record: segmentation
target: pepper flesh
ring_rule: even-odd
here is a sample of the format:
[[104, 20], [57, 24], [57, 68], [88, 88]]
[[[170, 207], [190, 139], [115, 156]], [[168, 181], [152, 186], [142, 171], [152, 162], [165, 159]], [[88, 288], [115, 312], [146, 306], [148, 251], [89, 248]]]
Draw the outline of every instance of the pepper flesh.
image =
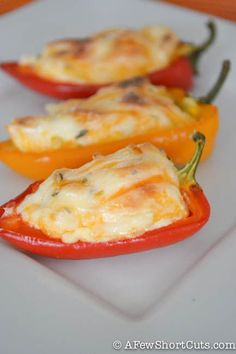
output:
[[7, 208], [16, 210], [17, 207], [27, 195], [37, 190], [41, 182], [36, 182], [28, 187], [28, 189], [19, 196], [0, 207], [0, 237], [6, 240], [16, 247], [20, 249], [40, 255], [54, 258], [69, 259], [79, 259], [105, 257], [142, 251], [150, 249], [169, 245], [185, 239], [198, 231], [208, 221], [210, 214], [210, 206], [202, 190], [195, 181], [195, 171], [198, 164], [204, 143], [201, 133], [196, 136], [198, 146], [192, 161], [180, 171], [180, 177], [181, 191], [189, 211], [189, 216], [170, 225], [146, 232], [137, 237], [117, 241], [99, 242], [78, 242], [70, 244], [63, 243], [62, 241], [49, 237], [40, 231], [32, 227], [22, 220], [21, 216], [15, 213], [4, 213]]

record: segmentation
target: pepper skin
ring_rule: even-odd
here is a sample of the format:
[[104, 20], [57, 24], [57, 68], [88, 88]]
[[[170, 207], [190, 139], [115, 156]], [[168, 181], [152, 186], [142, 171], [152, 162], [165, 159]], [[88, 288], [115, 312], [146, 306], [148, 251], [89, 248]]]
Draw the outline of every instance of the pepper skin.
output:
[[204, 135], [195, 132], [194, 139], [198, 145], [191, 161], [181, 170], [179, 170], [179, 177], [182, 194], [189, 210], [189, 216], [172, 224], [155, 230], [149, 231], [137, 237], [118, 241], [98, 242], [78, 242], [71, 244], [66, 244], [61, 241], [47, 236], [40, 231], [35, 229], [22, 220], [21, 216], [16, 213], [5, 213], [6, 208], [11, 208], [15, 209], [24, 198], [38, 188], [41, 182], [36, 182], [28, 187], [28, 189], [19, 196], [0, 207], [0, 237], [1, 237], [19, 249], [40, 255], [54, 258], [67, 259], [80, 259], [104, 257], [112, 256], [143, 251], [150, 249], [169, 245], [185, 239], [197, 232], [208, 221], [210, 214], [210, 206], [202, 190], [197, 183], [195, 179], [195, 171], [200, 159], [205, 140]]
[[[47, 79], [39, 75], [28, 65], [22, 65], [17, 62], [2, 62], [0, 66], [6, 73], [13, 77], [25, 86], [37, 92], [53, 97], [61, 99], [78, 98], [85, 98], [90, 96], [97, 92], [102, 87], [112, 84], [113, 83], [101, 84], [78, 84], [66, 82], [61, 82]], [[216, 34], [216, 29], [213, 22], [207, 23], [210, 34], [208, 39], [201, 45], [197, 46], [191, 44], [192, 48], [189, 54], [180, 57], [171, 62], [169, 66], [163, 69], [152, 72], [146, 75], [154, 85], [163, 85], [169, 87], [177, 87], [187, 91], [191, 89], [193, 84], [193, 74], [198, 72], [197, 66], [199, 59], [202, 54], [214, 41]]]

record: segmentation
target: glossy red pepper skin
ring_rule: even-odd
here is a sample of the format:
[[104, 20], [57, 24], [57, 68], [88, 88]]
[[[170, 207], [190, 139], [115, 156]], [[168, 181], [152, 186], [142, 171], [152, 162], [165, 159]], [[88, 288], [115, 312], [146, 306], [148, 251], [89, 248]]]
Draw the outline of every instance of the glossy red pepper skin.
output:
[[168, 87], [176, 88], [181, 88], [186, 91], [188, 91], [192, 88], [193, 84], [193, 80], [194, 74], [193, 68], [188, 56], [182, 56], [173, 62], [167, 67], [165, 69], [159, 70], [149, 74], [148, 77], [153, 84], [158, 85], [162, 85]]
[[169, 245], [185, 239], [197, 232], [207, 222], [210, 215], [210, 206], [201, 188], [196, 184], [190, 186], [188, 185], [182, 187], [182, 193], [191, 214], [185, 219], [175, 222], [170, 225], [155, 230], [149, 231], [139, 236], [134, 238], [116, 241], [102, 242], [77, 242], [72, 244], [64, 243], [58, 239], [50, 238], [38, 230], [31, 227], [22, 220], [20, 216], [16, 214], [3, 216], [5, 208], [14, 208], [29, 194], [36, 191], [41, 182], [37, 182], [29, 186], [29, 188], [19, 196], [0, 207], [0, 237], [1, 237], [16, 247], [25, 251], [44, 256], [63, 259], [80, 259], [106, 257], [143, 251]]
[[[102, 87], [110, 85], [112, 83], [102, 84], [79, 84], [62, 82], [50, 80], [41, 77], [34, 72], [30, 66], [22, 65], [16, 62], [6, 62], [0, 64], [0, 67], [8, 74], [16, 79], [25, 86], [39, 93], [60, 99], [81, 98], [85, 98], [94, 94]], [[192, 65], [188, 56], [183, 56], [173, 61], [167, 68], [153, 72], [146, 75], [154, 85], [163, 85], [169, 87], [176, 87], [181, 88], [187, 91], [191, 89], [193, 84], [193, 74], [194, 76]]]

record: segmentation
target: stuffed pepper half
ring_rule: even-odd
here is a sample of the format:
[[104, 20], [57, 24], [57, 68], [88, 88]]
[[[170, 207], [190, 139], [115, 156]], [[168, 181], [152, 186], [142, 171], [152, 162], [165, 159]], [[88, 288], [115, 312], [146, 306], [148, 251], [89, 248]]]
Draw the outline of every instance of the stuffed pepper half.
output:
[[181, 41], [171, 29], [161, 26], [150, 26], [135, 30], [124, 28], [110, 29], [87, 38], [77, 39], [66, 39], [58, 40], [48, 44], [39, 56], [24, 58], [18, 62], [6, 62], [1, 64], [2, 69], [27, 87], [44, 94], [62, 99], [87, 97], [95, 93], [100, 87], [139, 76], [147, 76], [153, 84], [163, 85], [171, 87], [178, 87], [188, 91], [192, 86], [193, 76], [197, 69], [197, 63], [201, 55], [210, 45], [214, 40], [216, 32], [215, 25], [211, 21], [207, 24], [209, 31], [209, 37], [201, 46]]
[[141, 251], [171, 244], [190, 236], [196, 232], [207, 222], [210, 212], [210, 207], [203, 192], [196, 182], [195, 177], [195, 171], [201, 155], [205, 139], [203, 135], [195, 132], [194, 139], [197, 145], [195, 153], [191, 161], [179, 171], [165, 154], [153, 145], [149, 143], [127, 147], [107, 156], [97, 156], [90, 162], [77, 169], [64, 169], [56, 170], [46, 181], [33, 183], [22, 195], [0, 207], [0, 236], [19, 248], [37, 254], [56, 258], [73, 259], [103, 257]]
[[223, 69], [217, 84], [206, 97], [199, 99], [194, 99], [180, 89], [169, 89], [152, 85], [147, 79], [138, 78], [123, 82], [100, 90], [94, 95], [86, 99], [69, 100], [62, 103], [47, 106], [48, 114], [44, 116], [29, 116], [14, 120], [8, 127], [11, 139], [0, 143], [0, 160], [19, 173], [36, 180], [45, 178], [55, 169], [64, 167], [75, 168], [89, 161], [95, 153], [109, 154], [130, 144], [149, 142], [166, 151], [167, 155], [178, 165], [183, 165], [190, 159], [194, 151], [194, 144], [191, 137], [195, 131], [200, 131], [205, 135], [207, 140], [203, 155], [205, 159], [212, 151], [218, 127], [218, 117], [217, 108], [209, 103], [217, 92], [227, 72], [229, 63], [225, 62]]

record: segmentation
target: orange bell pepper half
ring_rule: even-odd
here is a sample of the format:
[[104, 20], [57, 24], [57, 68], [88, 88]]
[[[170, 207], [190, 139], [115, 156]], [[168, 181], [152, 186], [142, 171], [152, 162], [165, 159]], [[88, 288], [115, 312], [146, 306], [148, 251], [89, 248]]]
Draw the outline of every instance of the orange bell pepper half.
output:
[[[1, 237], [19, 249], [40, 255], [54, 258], [69, 259], [79, 259], [105, 257], [142, 251], [150, 249], [169, 245], [188, 238], [202, 228], [204, 224], [208, 221], [210, 214], [210, 206], [201, 188], [197, 183], [195, 179], [195, 172], [201, 156], [205, 141], [205, 137], [199, 133], [195, 133], [193, 138], [197, 145], [193, 158], [185, 167], [178, 171], [180, 183], [181, 191], [189, 211], [189, 215], [185, 218], [168, 225], [145, 233], [137, 237], [117, 241], [99, 242], [78, 242], [70, 244], [65, 243], [60, 240], [48, 237], [47, 235], [32, 227], [22, 220], [21, 216], [16, 213], [16, 208], [23, 200], [27, 195], [37, 190], [41, 182], [36, 182], [28, 187], [28, 189], [19, 196], [0, 207], [0, 237]], [[8, 208], [13, 209], [13, 213], [7, 213]]]
[[[128, 138], [110, 143], [92, 145], [81, 147], [63, 148], [46, 152], [36, 153], [21, 152], [10, 140], [4, 141], [0, 143], [0, 160], [18, 173], [29, 178], [37, 180], [46, 178], [54, 170], [62, 167], [71, 168], [76, 168], [91, 160], [92, 156], [96, 153], [109, 154], [130, 144], [136, 144], [148, 141], [160, 148], [165, 150], [168, 156], [173, 160], [176, 165], [183, 165], [190, 160], [195, 148], [194, 142], [190, 138], [197, 130], [206, 136], [206, 145], [202, 157], [204, 161], [212, 152], [218, 128], [218, 112], [216, 106], [209, 104], [214, 98], [219, 91], [226, 77], [229, 70], [229, 61], [225, 61], [221, 72], [216, 84], [206, 97], [200, 98], [197, 105], [198, 109], [196, 120], [192, 123], [180, 128], [178, 127], [154, 130], [145, 134]], [[179, 105], [187, 95], [185, 92], [179, 89], [169, 89], [170, 95]]]
[[[61, 99], [78, 98], [85, 98], [90, 96], [97, 92], [102, 87], [113, 84], [112, 83], [100, 84], [79, 84], [48, 79], [37, 74], [31, 66], [21, 64], [17, 62], [2, 62], [0, 66], [4, 71], [25, 86], [37, 92], [53, 97]], [[152, 84], [170, 87], [177, 87], [187, 91], [191, 89], [193, 84], [193, 75], [198, 72], [197, 66], [199, 59], [202, 54], [214, 41], [216, 34], [216, 28], [214, 23], [210, 21], [207, 25], [209, 30], [209, 36], [205, 42], [199, 46], [191, 44], [191, 50], [189, 54], [181, 56], [170, 63], [166, 68], [149, 73], [146, 76], [148, 77]]]

